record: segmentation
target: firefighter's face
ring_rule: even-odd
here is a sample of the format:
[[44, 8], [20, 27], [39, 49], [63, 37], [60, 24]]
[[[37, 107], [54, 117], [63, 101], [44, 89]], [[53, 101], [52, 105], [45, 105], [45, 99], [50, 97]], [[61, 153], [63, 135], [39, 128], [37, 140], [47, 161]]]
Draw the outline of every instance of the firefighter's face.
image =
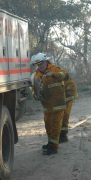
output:
[[47, 68], [47, 61], [45, 61], [40, 64], [38, 66], [39, 71], [43, 73], [43, 71], [44, 73]]

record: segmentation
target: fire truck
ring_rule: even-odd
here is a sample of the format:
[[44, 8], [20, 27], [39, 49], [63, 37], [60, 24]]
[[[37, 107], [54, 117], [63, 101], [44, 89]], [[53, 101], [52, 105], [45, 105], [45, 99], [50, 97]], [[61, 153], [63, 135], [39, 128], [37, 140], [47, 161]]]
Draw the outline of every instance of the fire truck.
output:
[[14, 159], [14, 146], [18, 141], [18, 135], [16, 126], [16, 122], [21, 116], [24, 111], [25, 107], [25, 103], [27, 94], [27, 89], [30, 85], [30, 65], [29, 46], [28, 25], [28, 21], [1, 9], [0, 10], [0, 180], [9, 180], [11, 175]]

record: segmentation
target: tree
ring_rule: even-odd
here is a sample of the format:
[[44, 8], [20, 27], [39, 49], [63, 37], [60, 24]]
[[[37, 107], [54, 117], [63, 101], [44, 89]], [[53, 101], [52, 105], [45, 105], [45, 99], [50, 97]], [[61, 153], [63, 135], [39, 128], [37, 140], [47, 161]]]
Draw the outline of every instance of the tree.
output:
[[[65, 63], [63, 63], [70, 67], [69, 68], [73, 70], [73, 69], [77, 70], [78, 64], [80, 64], [84, 67], [81, 69], [87, 69], [82, 71], [85, 73], [88, 72], [90, 65], [89, 67], [91, 52], [90, 53], [91, 43], [91, 27], [90, 29], [91, 23], [91, 5], [90, 1], [86, 0], [80, 0], [76, 2], [77, 1], [70, 0], [66, 2], [65, 0], [32, 0], [15, 0], [17, 1], [10, 0], [6, 1], [0, 0], [0, 7], [8, 11], [21, 17], [26, 18], [29, 22], [29, 38], [30, 42], [31, 56], [36, 53], [40, 51], [41, 52], [43, 51], [51, 54], [56, 64], [60, 64], [60, 60], [62, 59], [66, 59]], [[71, 41], [72, 36], [74, 36], [74, 41]]]

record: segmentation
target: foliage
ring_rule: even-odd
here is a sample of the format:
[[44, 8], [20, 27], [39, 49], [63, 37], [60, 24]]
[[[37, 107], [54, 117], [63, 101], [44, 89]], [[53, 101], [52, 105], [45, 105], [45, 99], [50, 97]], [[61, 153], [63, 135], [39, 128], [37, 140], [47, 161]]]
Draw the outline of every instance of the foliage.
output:
[[29, 23], [29, 32], [30, 48], [31, 56], [36, 53], [40, 51], [41, 52], [46, 52], [51, 55], [54, 60], [54, 62], [60, 66], [62, 64], [72, 73], [76, 76], [76, 78], [82, 81], [83, 78], [84, 82], [86, 80], [90, 80], [90, 75], [91, 67], [90, 69], [91, 45], [91, 2], [87, 0], [81, 0], [77, 1], [69, 0], [68, 1], [62, 0], [7, 0], [0, 0], [0, 7], [12, 13], [22, 17], [28, 19]]

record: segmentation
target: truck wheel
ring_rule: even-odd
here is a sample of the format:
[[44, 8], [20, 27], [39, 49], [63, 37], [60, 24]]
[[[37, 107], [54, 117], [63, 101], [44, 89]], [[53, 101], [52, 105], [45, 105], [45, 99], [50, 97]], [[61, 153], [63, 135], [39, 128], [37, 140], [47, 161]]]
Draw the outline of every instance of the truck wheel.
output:
[[9, 180], [10, 178], [11, 173], [12, 171], [14, 156], [14, 138], [13, 127], [9, 111], [8, 110], [4, 105], [2, 108], [2, 113], [0, 121], [0, 176], [1, 180]]

